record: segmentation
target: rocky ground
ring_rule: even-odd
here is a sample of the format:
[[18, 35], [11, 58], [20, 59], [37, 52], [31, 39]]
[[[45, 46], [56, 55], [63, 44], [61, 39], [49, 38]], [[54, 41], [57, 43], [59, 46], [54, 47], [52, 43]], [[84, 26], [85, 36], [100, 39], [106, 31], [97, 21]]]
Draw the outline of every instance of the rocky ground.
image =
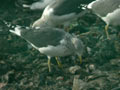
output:
[[[51, 68], [52, 66], [52, 72], [48, 72], [47, 62], [47, 58], [46, 56], [41, 54], [36, 50], [32, 48], [30, 50], [28, 47], [28, 43], [22, 39], [14, 35], [9, 32], [9, 28], [4, 24], [4, 20], [14, 25], [29, 26], [33, 23], [33, 21], [40, 17], [42, 12], [42, 11], [35, 10], [37, 11], [30, 11], [32, 10], [22, 8], [20, 1], [21, 0], [14, 0], [13, 2], [9, 2], [12, 0], [8, 0], [8, 2], [4, 1], [3, 5], [0, 5], [0, 90], [120, 90], [120, 32], [119, 27], [115, 27], [111, 26], [109, 28], [110, 40], [107, 39], [104, 30], [105, 23], [99, 18], [96, 15], [89, 13], [85, 15], [81, 18], [75, 23], [71, 25], [71, 27], [69, 31], [70, 33], [74, 33], [80, 37], [84, 43], [85, 47], [85, 50], [83, 54], [83, 61], [81, 65], [78, 58], [78, 57], [73, 55], [73, 56], [62, 57], [58, 58], [60, 59], [63, 66], [62, 68], [59, 68], [54, 58], [53, 57], [51, 61], [52, 63]], [[8, 3], [10, 4], [8, 7]]]

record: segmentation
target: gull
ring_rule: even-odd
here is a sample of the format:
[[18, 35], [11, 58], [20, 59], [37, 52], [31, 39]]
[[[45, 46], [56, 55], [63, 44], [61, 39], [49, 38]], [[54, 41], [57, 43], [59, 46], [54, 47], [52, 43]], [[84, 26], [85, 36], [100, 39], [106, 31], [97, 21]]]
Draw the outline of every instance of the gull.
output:
[[98, 16], [106, 23], [105, 30], [106, 34], [108, 39], [110, 39], [108, 32], [108, 29], [109, 25], [118, 26], [120, 25], [120, 0], [97, 0], [95, 1], [94, 1], [87, 6], [89, 9], [90, 9]]
[[52, 2], [56, 0], [40, 0], [36, 2], [35, 2], [30, 5], [24, 4], [23, 5], [24, 8], [30, 8], [32, 10], [42, 10], [48, 5]]
[[86, 12], [83, 8], [84, 6], [94, 0], [56, 0], [54, 1], [53, 1], [48, 5], [47, 6], [44, 10], [42, 16], [37, 20], [33, 23], [32, 28], [41, 27], [45, 27], [47, 26], [52, 27], [56, 27], [60, 25], [63, 25], [65, 27], [69, 26], [69, 24], [85, 14]]
[[[67, 32], [65, 32], [65, 31], [58, 28], [54, 28], [48, 27], [36, 29], [27, 28], [27, 29], [25, 28], [17, 27], [13, 30], [10, 30], [11, 33], [16, 34], [16, 35], [21, 37], [25, 40], [41, 53], [47, 56], [48, 60], [48, 64], [49, 72], [51, 72], [51, 68], [50, 63], [51, 57], [61, 57], [65, 56], [72, 55], [76, 54], [79, 58], [81, 61], [81, 56], [84, 50], [84, 45], [80, 38], [79, 39], [76, 35], [72, 35]], [[58, 63], [58, 65], [60, 65], [59, 61], [56, 59]]]

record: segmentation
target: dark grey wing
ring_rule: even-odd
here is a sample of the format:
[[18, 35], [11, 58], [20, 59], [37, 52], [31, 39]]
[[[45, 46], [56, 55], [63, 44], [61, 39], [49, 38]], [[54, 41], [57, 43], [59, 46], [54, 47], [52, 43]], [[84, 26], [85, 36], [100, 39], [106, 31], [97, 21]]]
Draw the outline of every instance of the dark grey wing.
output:
[[54, 30], [47, 29], [43, 29], [41, 30], [22, 30], [21, 35], [24, 39], [28, 41], [37, 47], [45, 47], [49, 45], [51, 45], [55, 46], [59, 44], [60, 44], [60, 40], [62, 40], [64, 38], [65, 34], [65, 32], [60, 30], [52, 29]]
[[56, 2], [52, 2], [54, 3], [50, 4], [50, 8], [53, 8], [54, 10], [54, 14], [57, 15], [63, 15], [72, 13], [76, 13], [76, 14], [81, 12], [82, 10], [83, 12], [81, 4], [87, 4], [91, 2], [92, 1], [94, 0], [56, 0]]
[[94, 12], [102, 17], [106, 16], [107, 14], [113, 12], [115, 9], [120, 8], [120, 0], [98, 0], [100, 1], [96, 1], [92, 6], [92, 8], [93, 12]]

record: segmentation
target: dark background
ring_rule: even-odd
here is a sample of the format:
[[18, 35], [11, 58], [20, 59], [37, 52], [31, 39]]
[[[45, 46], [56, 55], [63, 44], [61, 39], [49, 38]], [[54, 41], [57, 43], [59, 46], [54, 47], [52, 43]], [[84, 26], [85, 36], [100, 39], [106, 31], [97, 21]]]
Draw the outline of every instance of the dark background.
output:
[[[1, 0], [0, 3], [0, 89], [3, 90], [71, 90], [75, 90], [73, 86], [74, 83], [76, 79], [76, 76], [78, 76], [76, 83], [80, 86], [79, 90], [119, 90], [120, 88], [120, 28], [111, 26], [109, 28], [110, 40], [107, 40], [106, 37], [104, 30], [105, 23], [98, 17], [95, 15], [91, 13], [86, 14], [73, 24], [69, 26], [71, 27], [69, 31], [70, 33], [74, 33], [80, 37], [84, 43], [85, 45], [85, 50], [83, 54], [83, 60], [82, 64], [79, 63], [79, 59], [74, 54], [73, 56], [61, 57], [59, 58], [61, 61], [63, 65], [62, 69], [58, 67], [56, 62], [54, 58], [53, 57], [51, 61], [52, 63], [51, 68], [52, 66], [52, 71], [50, 74], [48, 71], [47, 62], [47, 58], [46, 56], [41, 54], [36, 50], [32, 48], [28, 49], [28, 43], [22, 39], [10, 33], [9, 31], [11, 28], [7, 26], [4, 22], [5, 21], [13, 25], [30, 26], [36, 19], [40, 18], [41, 15], [43, 11], [41, 10], [35, 10], [33, 11], [28, 8], [23, 8], [22, 5], [25, 4], [30, 4], [36, 1], [38, 0]], [[73, 74], [71, 70], [70, 70], [72, 67], [75, 71]]]

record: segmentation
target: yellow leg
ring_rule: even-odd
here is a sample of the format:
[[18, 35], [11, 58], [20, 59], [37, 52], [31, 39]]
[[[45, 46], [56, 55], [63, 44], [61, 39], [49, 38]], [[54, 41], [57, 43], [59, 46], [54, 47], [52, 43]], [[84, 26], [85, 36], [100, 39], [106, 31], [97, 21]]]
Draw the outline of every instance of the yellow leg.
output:
[[107, 38], [108, 39], [110, 39], [109, 35], [108, 30], [109, 25], [107, 25], [105, 26], [105, 30]]
[[48, 58], [48, 67], [50, 73], [51, 71], [51, 65], [50, 58]]
[[55, 57], [56, 60], [59, 67], [62, 68], [62, 64], [61, 63], [58, 59], [58, 57]]
[[82, 64], [82, 56], [78, 56], [80, 61], [80, 64]]

